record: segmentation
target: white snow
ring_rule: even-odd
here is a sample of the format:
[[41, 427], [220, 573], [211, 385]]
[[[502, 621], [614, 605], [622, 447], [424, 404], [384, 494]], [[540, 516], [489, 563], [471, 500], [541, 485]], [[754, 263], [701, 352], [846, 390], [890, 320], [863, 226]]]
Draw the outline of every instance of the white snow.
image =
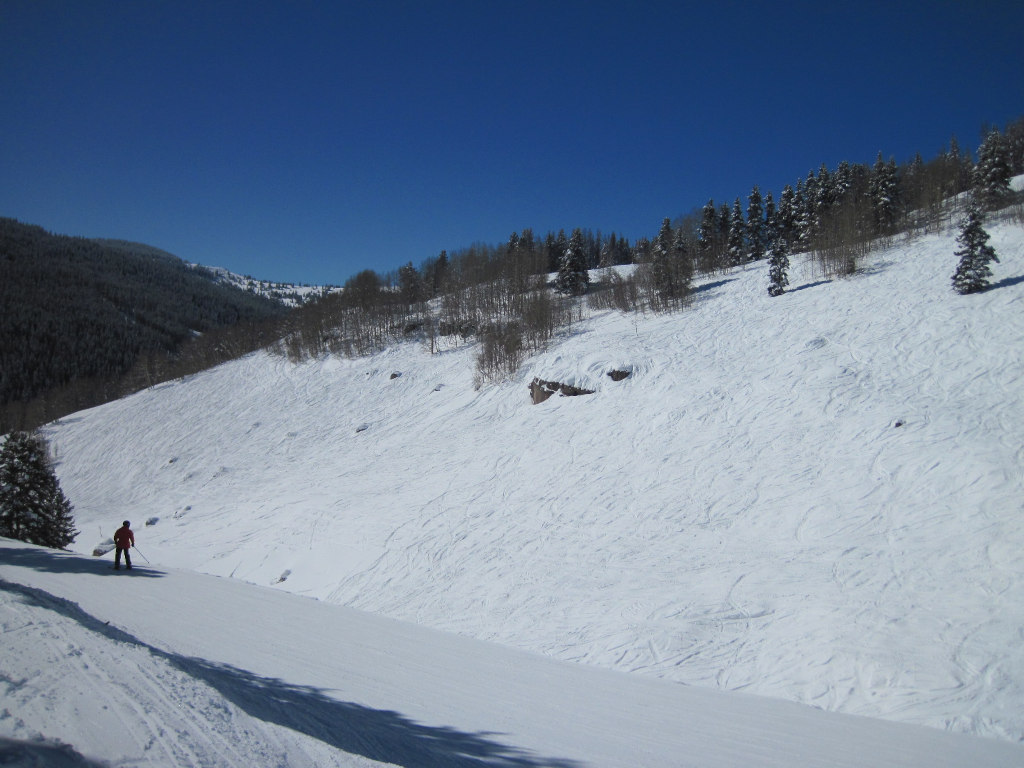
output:
[[214, 768], [401, 765], [408, 766], [530, 768], [733, 766], [946, 767], [982, 764], [991, 768], [1020, 766], [1023, 746], [821, 710], [741, 693], [728, 693], [554, 660], [232, 580], [149, 566], [118, 574], [93, 559], [0, 540], [0, 628], [3, 632], [0, 764], [17, 766], [56, 765], [207, 766]]
[[[1024, 229], [1006, 218], [986, 225], [999, 258], [991, 291], [965, 297], [951, 292], [955, 231], [900, 242], [877, 252], [852, 279], [825, 281], [795, 258], [789, 294], [770, 298], [764, 263], [703, 281], [692, 310], [663, 317], [594, 313], [505, 383], [474, 389], [472, 346], [435, 353], [410, 342], [363, 360], [330, 358], [297, 366], [263, 353], [62, 420], [46, 429], [81, 532], [72, 549], [88, 555], [125, 519], [133, 520], [139, 548], [164, 578], [113, 575], [108, 560], [53, 555], [63, 566], [48, 567], [6, 541], [0, 554], [4, 638], [1, 737], [58, 739], [90, 757], [141, 765], [362, 765], [374, 760], [409, 765], [755, 765], [1021, 765], [1024, 754]], [[596, 394], [530, 404], [526, 385], [536, 376], [596, 390]], [[119, 725], [138, 735], [113, 752], [106, 733]], [[615, 368], [633, 371], [620, 383], [604, 375]], [[129, 690], [112, 686], [123, 663]], [[106, 710], [86, 692], [102, 688]]]

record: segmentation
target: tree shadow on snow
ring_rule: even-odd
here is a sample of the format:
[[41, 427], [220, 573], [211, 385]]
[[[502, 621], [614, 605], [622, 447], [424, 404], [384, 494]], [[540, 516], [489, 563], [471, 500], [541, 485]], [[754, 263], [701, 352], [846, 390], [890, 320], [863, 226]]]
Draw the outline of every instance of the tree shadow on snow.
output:
[[114, 571], [112, 561], [99, 558], [89, 558], [78, 554], [43, 548], [31, 548], [11, 547], [0, 545], [0, 562], [44, 572], [57, 573], [80, 573], [121, 575], [125, 578], [157, 578], [165, 576], [165, 572], [142, 565], [135, 564], [129, 574], [126, 570], [123, 574]]
[[1012, 278], [1005, 278], [989, 285], [985, 290], [996, 290], [994, 289], [1009, 287], [1024, 282], [1024, 275], [1020, 275]]
[[730, 278], [716, 281], [694, 287], [691, 293], [695, 295], [711, 291], [715, 289], [726, 285], [731, 282], [732, 282], [737, 278]]
[[91, 760], [83, 756], [68, 745], [43, 741], [27, 741], [0, 737], [0, 766], [44, 766], [48, 768], [108, 768], [108, 764]]
[[813, 282], [804, 284], [786, 291], [788, 293], [792, 293], [817, 287], [823, 285], [829, 284], [832, 281], [828, 280], [820, 280]]
[[492, 738], [498, 734], [486, 732], [468, 733], [449, 726], [432, 726], [418, 723], [394, 711], [376, 709], [332, 698], [321, 689], [260, 676], [228, 665], [167, 652], [143, 642], [123, 630], [105, 623], [81, 609], [78, 604], [38, 589], [0, 579], [0, 589], [19, 595], [26, 603], [52, 610], [109, 639], [143, 648], [190, 676], [208, 685], [252, 717], [300, 732], [342, 751], [382, 762], [413, 768], [579, 768], [580, 764], [571, 760], [533, 756], [529, 751], [505, 745]]

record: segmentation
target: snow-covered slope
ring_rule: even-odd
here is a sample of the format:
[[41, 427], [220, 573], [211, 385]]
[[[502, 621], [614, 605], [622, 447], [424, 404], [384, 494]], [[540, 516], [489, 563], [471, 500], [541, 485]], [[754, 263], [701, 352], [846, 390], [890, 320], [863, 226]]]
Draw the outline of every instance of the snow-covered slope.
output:
[[586, 766], [656, 767], [851, 766], [939, 768], [972, 765], [1012, 768], [1024, 761], [1024, 746], [883, 721], [835, 714], [741, 693], [727, 693], [557, 661], [231, 580], [152, 566], [118, 574], [95, 560], [0, 540], [0, 627], [3, 631], [3, 715], [0, 719], [0, 763], [6, 766], [192, 766], [210, 768], [369, 766], [388, 764], [419, 768], [582, 768]]
[[[514, 382], [474, 389], [472, 347], [433, 354], [411, 342], [366, 359], [328, 359], [298, 366], [263, 353], [69, 418], [47, 429], [81, 533], [73, 549], [87, 554], [125, 518], [134, 521], [140, 549], [153, 563], [239, 579], [426, 626], [569, 660], [722, 690], [739, 690], [820, 707], [1014, 741], [1024, 740], [1024, 354], [1024, 233], [1018, 223], [988, 224], [999, 258], [992, 290], [967, 297], [951, 292], [955, 232], [904, 241], [876, 253], [855, 277], [828, 282], [797, 261], [787, 295], [771, 299], [763, 263], [703, 282], [691, 311], [662, 317], [596, 313], [523, 368]], [[526, 386], [534, 376], [586, 385], [596, 394], [530, 405]], [[615, 383], [604, 373], [625, 367], [633, 375]]]

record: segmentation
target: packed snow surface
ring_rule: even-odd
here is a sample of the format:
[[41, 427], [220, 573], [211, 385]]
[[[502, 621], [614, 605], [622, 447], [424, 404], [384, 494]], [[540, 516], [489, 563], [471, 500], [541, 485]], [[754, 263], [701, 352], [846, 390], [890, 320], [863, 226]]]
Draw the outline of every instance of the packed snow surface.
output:
[[[569, 661], [722, 691], [742, 691], [816, 707], [1014, 742], [1024, 738], [1024, 229], [1006, 218], [986, 225], [1000, 259], [990, 291], [961, 297], [951, 291], [955, 231], [900, 240], [875, 252], [853, 278], [826, 280], [802, 257], [795, 259], [788, 294], [769, 298], [763, 262], [699, 282], [692, 309], [667, 316], [592, 312], [506, 382], [475, 387], [472, 345], [435, 353], [412, 341], [360, 360], [331, 357], [298, 365], [266, 352], [65, 419], [46, 430], [81, 532], [72, 549], [89, 554], [127, 518], [152, 565], [223, 576], [402, 621]], [[526, 387], [534, 377], [594, 389], [593, 395], [530, 403]], [[616, 368], [632, 374], [618, 383], [605, 375]]]
[[118, 573], [88, 556], [60, 553], [0, 539], [0, 628], [4, 641], [0, 665], [4, 709], [0, 715], [0, 764], [7, 766], [184, 766], [208, 768], [315, 768], [399, 765], [409, 768], [637, 768], [796, 766], [953, 768], [968, 765], [1016, 768], [1024, 757], [1024, 745], [833, 713], [740, 693], [727, 693], [555, 660], [233, 580], [147, 565]]

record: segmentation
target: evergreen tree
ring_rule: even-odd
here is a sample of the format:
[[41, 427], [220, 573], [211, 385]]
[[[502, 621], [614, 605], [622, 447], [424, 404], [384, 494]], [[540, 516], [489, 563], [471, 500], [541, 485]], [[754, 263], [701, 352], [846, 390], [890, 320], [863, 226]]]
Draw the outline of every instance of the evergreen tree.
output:
[[990, 261], [999, 261], [993, 247], [987, 244], [990, 236], [983, 227], [983, 213], [977, 204], [972, 203], [967, 215], [961, 225], [961, 230], [957, 240], [961, 247], [954, 253], [960, 259], [957, 268], [952, 278], [953, 289], [960, 294], [967, 294], [980, 291], [987, 287], [987, 278], [992, 275], [989, 265]]
[[8, 436], [0, 452], [0, 535], [38, 545], [62, 549], [72, 542], [77, 534], [73, 527], [72, 507], [60, 488], [50, 462], [47, 444], [40, 435], [24, 432], [14, 432]]
[[694, 272], [694, 257], [692, 243], [687, 239], [684, 229], [681, 227], [676, 230], [674, 244], [674, 260], [676, 268], [676, 282], [677, 298], [685, 298], [690, 293]]
[[746, 228], [739, 198], [737, 197], [734, 202], [732, 213], [730, 219], [730, 227], [728, 235], [728, 246], [729, 262], [731, 266], [737, 266], [744, 263], [747, 258]]
[[885, 235], [892, 234], [895, 230], [898, 215], [899, 197], [898, 174], [894, 159], [890, 159], [888, 163], [883, 160], [882, 153], [879, 152], [869, 180], [869, 192], [871, 199], [874, 216], [876, 234]]
[[765, 215], [764, 222], [764, 240], [766, 252], [773, 249], [775, 242], [778, 237], [779, 219], [778, 213], [772, 192], [769, 191], [765, 193], [764, 202]]
[[974, 171], [974, 195], [984, 210], [994, 210], [1002, 206], [1011, 195], [1010, 181], [1011, 169], [1010, 147], [1004, 136], [996, 129], [988, 134], [978, 150], [978, 159]]
[[784, 238], [779, 237], [774, 240], [769, 259], [769, 281], [768, 292], [770, 296], [778, 296], [785, 292], [785, 287], [789, 285], [788, 277], [789, 261], [788, 257], [789, 251], [789, 244]]
[[410, 261], [408, 263], [400, 268], [398, 273], [399, 293], [405, 305], [410, 308], [424, 300], [424, 286], [419, 272]]
[[713, 270], [716, 259], [715, 253], [718, 235], [718, 218], [716, 208], [713, 200], [709, 200], [702, 209], [701, 222], [698, 229], [698, 238], [697, 243], [702, 271], [709, 272]]
[[638, 264], [642, 264], [649, 261], [652, 247], [651, 241], [647, 237], [642, 237], [637, 240], [632, 249], [632, 263]]
[[759, 187], [755, 184], [748, 198], [747, 219], [746, 224], [749, 249], [747, 257], [749, 261], [757, 261], [764, 258], [767, 245], [764, 216], [764, 206]]
[[835, 178], [829, 171], [826, 165], [822, 164], [819, 169], [815, 181], [814, 219], [819, 224], [826, 220], [838, 199], [838, 195], [835, 185]]
[[798, 222], [798, 206], [796, 193], [791, 185], [786, 185], [780, 197], [777, 215], [777, 236], [791, 244], [799, 241]]
[[815, 216], [816, 182], [813, 172], [809, 172], [806, 180], [798, 180], [796, 191], [796, 225], [798, 242], [808, 248], [817, 230], [817, 224]]
[[650, 286], [656, 301], [661, 308], [669, 309], [689, 293], [693, 271], [692, 262], [682, 229], [674, 233], [669, 219], [665, 217], [658, 235], [651, 247], [651, 259], [649, 263]]
[[1010, 164], [1011, 177], [1023, 173], [1024, 173], [1024, 118], [1020, 118], [1007, 126], [1005, 134]]
[[660, 303], [665, 307], [675, 295], [673, 255], [673, 245], [674, 237], [671, 226], [670, 219], [665, 217], [658, 235], [651, 245], [650, 280], [652, 288]]
[[583, 295], [587, 290], [589, 284], [588, 263], [588, 257], [581, 229], [577, 228], [573, 232], [565, 250], [559, 267], [556, 285], [558, 290], [566, 295], [575, 296]]

